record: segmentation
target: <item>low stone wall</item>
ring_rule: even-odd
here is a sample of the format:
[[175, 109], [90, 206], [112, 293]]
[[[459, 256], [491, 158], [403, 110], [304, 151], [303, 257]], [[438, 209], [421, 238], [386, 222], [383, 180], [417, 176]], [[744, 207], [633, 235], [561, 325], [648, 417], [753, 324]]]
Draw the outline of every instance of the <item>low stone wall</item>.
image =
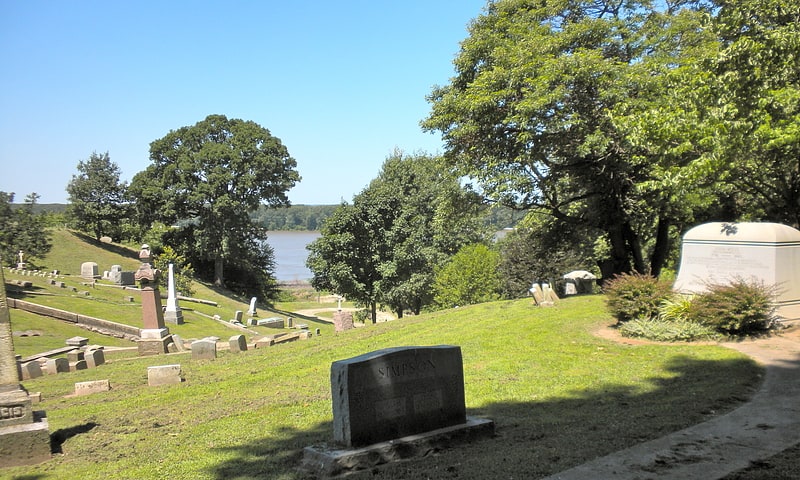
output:
[[130, 340], [138, 339], [140, 332], [139, 328], [110, 321], [78, 314], [17, 299], [9, 298], [8, 303], [9, 307], [77, 324], [77, 325], [92, 331], [121, 338], [132, 339]]

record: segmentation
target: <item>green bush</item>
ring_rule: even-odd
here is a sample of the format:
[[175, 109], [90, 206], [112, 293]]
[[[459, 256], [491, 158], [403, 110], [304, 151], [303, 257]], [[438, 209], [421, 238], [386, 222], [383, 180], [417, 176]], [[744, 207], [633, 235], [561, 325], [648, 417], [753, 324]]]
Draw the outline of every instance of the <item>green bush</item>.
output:
[[688, 321], [693, 296], [676, 294], [671, 297], [664, 300], [659, 307], [658, 316], [662, 320], [675, 322]]
[[650, 340], [666, 342], [710, 340], [716, 340], [721, 336], [714, 328], [689, 321], [681, 320], [669, 320], [662, 317], [655, 318], [642, 318], [636, 319], [626, 322], [620, 326], [620, 331], [623, 336], [645, 338]]
[[647, 275], [633, 274], [622, 274], [605, 283], [603, 291], [606, 295], [608, 308], [620, 324], [638, 318], [649, 319], [657, 316], [659, 312], [659, 306], [672, 295], [671, 287], [668, 283], [660, 281], [656, 278]]
[[775, 288], [756, 281], [748, 281], [737, 279], [729, 284], [721, 285], [710, 285], [708, 292], [696, 296], [691, 303], [687, 313], [687, 318], [692, 321], [709, 326], [722, 333], [737, 335], [743, 335], [765, 331], [771, 327], [775, 317], [775, 308], [773, 301], [775, 294]]

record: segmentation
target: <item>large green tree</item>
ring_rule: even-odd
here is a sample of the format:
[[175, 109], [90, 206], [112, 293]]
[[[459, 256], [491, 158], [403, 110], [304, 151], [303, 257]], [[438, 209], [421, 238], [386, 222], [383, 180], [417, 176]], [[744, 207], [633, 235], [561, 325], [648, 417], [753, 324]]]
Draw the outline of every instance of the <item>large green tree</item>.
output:
[[173, 245], [181, 255], [186, 255], [198, 273], [205, 273], [204, 264], [210, 264], [209, 274], [217, 286], [225, 285], [225, 269], [230, 269], [239, 280], [246, 273], [255, 274], [254, 281], [264, 281], [272, 267], [272, 251], [266, 243], [266, 231], [252, 223], [250, 216], [260, 205], [279, 206], [288, 205], [287, 192], [300, 180], [295, 161], [281, 141], [255, 122], [228, 118], [222, 115], [211, 115], [194, 125], [180, 128], [151, 143], [150, 154], [151, 165], [135, 176], [130, 187], [131, 195], [135, 198], [138, 217], [143, 226], [155, 221], [182, 225], [181, 231], [172, 232], [172, 239], [181, 245]]
[[794, 0], [723, 0], [714, 25], [723, 44], [710, 69], [718, 83], [712, 93], [719, 107], [710, 112], [711, 123], [718, 126], [714, 151], [729, 175], [727, 179], [742, 196], [742, 204], [748, 206], [749, 217], [784, 223], [800, 228], [800, 3]]
[[[695, 158], [691, 155], [660, 155], [633, 143], [641, 140], [630, 126], [641, 112], [672, 108], [663, 93], [669, 84], [664, 73], [696, 62], [696, 52], [714, 41], [703, 33], [707, 16], [701, 1], [666, 2], [603, 0], [501, 0], [489, 3], [486, 12], [472, 23], [469, 37], [463, 41], [455, 62], [456, 74], [446, 86], [435, 88], [429, 98], [433, 109], [422, 125], [428, 130], [442, 132], [446, 147], [446, 157], [461, 173], [475, 180], [487, 197], [512, 207], [540, 211], [589, 231], [602, 232], [610, 256], [601, 266], [604, 276], [631, 270], [658, 273], [669, 254], [671, 229], [684, 213], [671, 204], [682, 201], [680, 195], [660, 184], [659, 171], [686, 167]], [[684, 184], [689, 191], [695, 184]]]
[[343, 204], [326, 221], [321, 231], [322, 235], [308, 247], [310, 253], [307, 264], [313, 273], [312, 283], [316, 288], [333, 290], [367, 307], [374, 323], [378, 304], [387, 305], [401, 317], [406, 310], [416, 314], [426, 305], [431, 303], [435, 268], [466, 243], [482, 237], [482, 230], [477, 215], [480, 209], [473, 194], [463, 188], [438, 157], [421, 154], [408, 155], [396, 152], [385, 161], [379, 175], [360, 193], [354, 197], [353, 204]]
[[14, 194], [0, 191], [0, 255], [4, 264], [13, 266], [19, 261], [18, 252], [23, 251], [25, 262], [34, 264], [46, 254], [52, 246], [49, 233], [46, 228], [44, 217], [40, 214], [35, 214], [34, 209], [39, 197], [36, 193], [31, 193], [26, 197], [23, 206], [12, 208]]
[[66, 212], [76, 227], [81, 230], [94, 235], [97, 240], [104, 235], [119, 237], [121, 230], [122, 220], [127, 218], [128, 206], [125, 198], [127, 185], [125, 182], [120, 182], [120, 169], [110, 158], [108, 152], [101, 154], [93, 152], [87, 160], [79, 162], [77, 168], [78, 174], [73, 176], [66, 188], [69, 195], [69, 204]]

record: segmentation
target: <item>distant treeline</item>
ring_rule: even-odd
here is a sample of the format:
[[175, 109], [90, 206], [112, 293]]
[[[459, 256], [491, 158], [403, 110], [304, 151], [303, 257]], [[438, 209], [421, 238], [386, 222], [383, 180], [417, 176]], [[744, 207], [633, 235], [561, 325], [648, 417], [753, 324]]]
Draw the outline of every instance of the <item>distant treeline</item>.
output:
[[[320, 230], [326, 220], [340, 205], [293, 205], [287, 208], [269, 209], [263, 206], [251, 216], [254, 221], [271, 231], [301, 230], [313, 231]], [[513, 227], [525, 216], [525, 212], [515, 211], [509, 208], [496, 206], [489, 209], [485, 220], [487, 224], [499, 230]]]
[[320, 230], [325, 219], [329, 217], [340, 205], [293, 205], [286, 208], [269, 208], [262, 206], [255, 212], [251, 215], [251, 219], [255, 221], [259, 225], [271, 231], [313, 231]]
[[[293, 205], [286, 208], [268, 208], [263, 206], [250, 216], [257, 223], [271, 231], [319, 231], [325, 221], [340, 205]], [[508, 208], [495, 206], [487, 211], [486, 223], [494, 227], [498, 230], [513, 227], [524, 217], [525, 212], [515, 211]], [[66, 211], [67, 204], [35, 204], [33, 208], [35, 213], [62, 213]], [[18, 208], [23, 204], [12, 204], [12, 208]]]

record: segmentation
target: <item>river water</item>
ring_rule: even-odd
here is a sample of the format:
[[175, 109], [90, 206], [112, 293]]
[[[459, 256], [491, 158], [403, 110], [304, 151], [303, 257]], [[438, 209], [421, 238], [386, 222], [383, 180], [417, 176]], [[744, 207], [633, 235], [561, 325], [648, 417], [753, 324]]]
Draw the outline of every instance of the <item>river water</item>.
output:
[[306, 268], [305, 263], [309, 252], [304, 247], [321, 236], [319, 231], [272, 231], [268, 233], [267, 243], [273, 248], [276, 262], [275, 273], [276, 280], [280, 282], [308, 281], [312, 276], [311, 271]]

